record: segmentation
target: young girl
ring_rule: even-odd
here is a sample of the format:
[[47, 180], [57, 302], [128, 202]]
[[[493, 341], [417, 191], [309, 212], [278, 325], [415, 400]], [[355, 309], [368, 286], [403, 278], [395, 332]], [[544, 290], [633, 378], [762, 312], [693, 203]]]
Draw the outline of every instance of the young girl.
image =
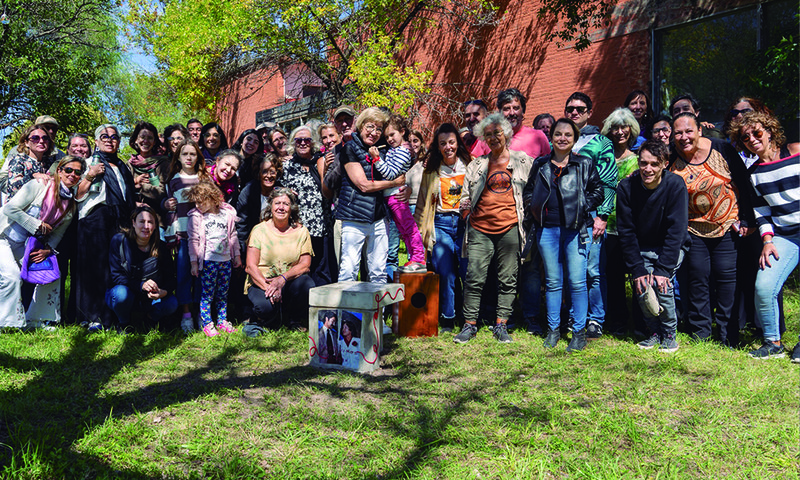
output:
[[[384, 160], [380, 160], [378, 148], [374, 146], [370, 147], [369, 151], [375, 167], [386, 180], [393, 180], [399, 176], [406, 173], [412, 165], [414, 157], [411, 147], [408, 141], [408, 128], [404, 119], [397, 115], [391, 115], [385, 126], [384, 133], [387, 142], [391, 148], [387, 152]], [[409, 260], [400, 271], [408, 272], [426, 272], [426, 266], [425, 249], [417, 226], [408, 204], [394, 197], [401, 187], [393, 187], [383, 191], [386, 200], [398, 230], [407, 247]]]
[[[227, 319], [227, 300], [232, 266], [237, 268], [241, 266], [240, 249], [236, 228], [236, 209], [223, 201], [222, 192], [211, 182], [202, 182], [189, 190], [186, 198], [197, 206], [188, 213], [189, 256], [191, 261], [191, 275], [201, 278], [200, 321], [202, 330], [209, 338], [218, 335], [218, 329], [231, 334], [235, 329]], [[216, 329], [211, 314], [211, 305], [216, 302], [218, 317]]]
[[[167, 198], [164, 202], [164, 208], [167, 212], [169, 229], [165, 235], [165, 239], [168, 244], [174, 244], [177, 240], [176, 273], [177, 281], [176, 296], [183, 312], [181, 327], [185, 333], [189, 333], [195, 329], [190, 310], [190, 304], [199, 302], [199, 288], [191, 274], [188, 243], [188, 212], [196, 206], [186, 196], [188, 191], [202, 180], [208, 179], [201, 149], [191, 138], [186, 138], [176, 147], [169, 176], [170, 180], [167, 186]], [[191, 294], [194, 286], [194, 295]]]

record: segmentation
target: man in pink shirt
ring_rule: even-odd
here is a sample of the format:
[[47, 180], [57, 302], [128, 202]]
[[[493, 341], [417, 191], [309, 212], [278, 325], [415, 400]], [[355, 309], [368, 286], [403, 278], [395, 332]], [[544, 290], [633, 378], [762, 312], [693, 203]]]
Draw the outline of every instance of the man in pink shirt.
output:
[[526, 108], [526, 99], [518, 89], [513, 88], [499, 92], [496, 105], [499, 112], [502, 113], [511, 124], [513, 131], [513, 135], [508, 149], [515, 150], [524, 152], [533, 158], [548, 154], [551, 151], [548, 138], [542, 132], [531, 127], [523, 126], [524, 115]]
[[479, 122], [485, 118], [488, 112], [488, 108], [484, 101], [480, 99], [473, 99], [464, 103], [464, 121], [465, 125], [469, 130], [463, 137], [464, 142], [472, 156], [476, 158], [490, 153], [490, 149], [486, 143], [476, 137], [473, 133], [473, 129]]

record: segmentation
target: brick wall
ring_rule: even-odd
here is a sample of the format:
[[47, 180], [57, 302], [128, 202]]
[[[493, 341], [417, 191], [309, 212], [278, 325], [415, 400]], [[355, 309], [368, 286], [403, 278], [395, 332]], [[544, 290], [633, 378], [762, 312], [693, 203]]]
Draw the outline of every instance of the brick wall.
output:
[[240, 78], [227, 85], [223, 90], [223, 98], [218, 107], [218, 115], [220, 122], [231, 145], [235, 142], [241, 132], [249, 128], [254, 128], [256, 112], [268, 108], [284, 104], [284, 80], [279, 71], [271, 72], [262, 70]]

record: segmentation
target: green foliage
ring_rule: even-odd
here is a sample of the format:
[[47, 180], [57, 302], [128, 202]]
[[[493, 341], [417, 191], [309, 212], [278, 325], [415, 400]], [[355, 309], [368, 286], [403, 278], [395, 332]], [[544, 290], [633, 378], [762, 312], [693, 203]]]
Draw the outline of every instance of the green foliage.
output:
[[117, 29], [111, 15], [117, 5], [116, 0], [47, 0], [32, 2], [21, 0], [10, 0], [2, 2], [8, 23], [1, 26], [0, 45], [0, 128], [19, 126], [39, 114], [50, 114], [59, 120], [62, 131], [85, 131], [97, 123], [98, 114], [96, 106], [101, 103], [93, 87], [118, 58]]
[[758, 93], [766, 104], [771, 106], [784, 125], [800, 116], [800, 92], [798, 88], [798, 78], [800, 78], [800, 65], [798, 61], [800, 54], [797, 38], [792, 36], [784, 37], [775, 45], [771, 46], [764, 52], [756, 55], [753, 62], [756, 66], [750, 73], [749, 81], [751, 90]]
[[567, 43], [574, 42], [573, 48], [577, 51], [582, 51], [592, 44], [591, 33], [594, 30], [607, 27], [610, 23], [611, 14], [618, 0], [543, 0], [542, 5], [538, 11], [539, 18], [553, 21], [559, 27], [544, 33], [545, 39], [549, 41], [554, 41], [560, 47]]
[[164, 71], [166, 80], [178, 93], [179, 100], [193, 108], [212, 111], [220, 98], [221, 86], [245, 73], [260, 70], [273, 72], [291, 65], [303, 65], [310, 79], [322, 83], [337, 102], [352, 101], [365, 104], [377, 102], [407, 110], [417, 95], [424, 93], [431, 73], [418, 70], [417, 66], [398, 65], [394, 58], [405, 35], [424, 26], [427, 33], [438, 27], [469, 26], [468, 32], [493, 21], [495, 10], [487, 0], [408, 2], [400, 0], [367, 0], [357, 3], [342, 0], [196, 0], [191, 2], [166, 0], [157, 6], [148, 0], [132, 1], [128, 20], [133, 26], [134, 39], [155, 55]]

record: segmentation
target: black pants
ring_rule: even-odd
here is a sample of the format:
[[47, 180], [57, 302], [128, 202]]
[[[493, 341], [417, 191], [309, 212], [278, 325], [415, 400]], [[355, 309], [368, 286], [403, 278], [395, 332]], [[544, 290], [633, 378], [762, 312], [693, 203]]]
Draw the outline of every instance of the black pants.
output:
[[333, 241], [333, 235], [319, 237], [311, 236], [311, 241], [314, 254], [310, 268], [310, 274], [316, 286], [324, 286], [338, 281], [338, 268]]
[[248, 288], [248, 297], [253, 306], [253, 312], [259, 324], [267, 327], [276, 328], [281, 325], [281, 320], [277, 318], [278, 308], [282, 310], [285, 325], [306, 325], [308, 317], [309, 290], [315, 286], [314, 282], [309, 275], [305, 274], [287, 282], [283, 288], [281, 301], [275, 305], [267, 299], [263, 290], [254, 285]]
[[77, 321], [100, 322], [106, 327], [110, 327], [115, 316], [105, 302], [105, 294], [111, 285], [109, 265], [109, 249], [111, 237], [116, 233], [118, 224], [117, 219], [112, 216], [108, 207], [104, 205], [100, 205], [92, 210], [87, 216], [78, 221], [78, 226], [75, 265], [71, 287], [76, 297]]
[[720, 238], [704, 238], [691, 234], [692, 244], [682, 265], [685, 280], [680, 283], [681, 296], [687, 299], [687, 315], [691, 334], [698, 339], [705, 340], [713, 338], [712, 324], [715, 320], [719, 331], [719, 342], [738, 343], [739, 327], [731, 321], [736, 291], [737, 263], [737, 253], [733, 237], [734, 233], [730, 231]]

